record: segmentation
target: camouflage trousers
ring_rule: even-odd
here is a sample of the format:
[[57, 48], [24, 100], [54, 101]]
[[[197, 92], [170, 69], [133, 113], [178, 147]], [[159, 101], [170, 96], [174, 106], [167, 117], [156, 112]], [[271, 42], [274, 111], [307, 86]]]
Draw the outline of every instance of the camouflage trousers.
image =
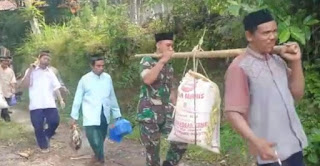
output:
[[[146, 166], [160, 166], [160, 145], [161, 135], [165, 135], [169, 134], [172, 129], [173, 122], [172, 115], [173, 109], [169, 106], [165, 106], [162, 105], [158, 106], [153, 106], [141, 108], [140, 114], [137, 115], [140, 123], [140, 128], [141, 140], [146, 149]], [[170, 142], [170, 145], [163, 166], [174, 166], [178, 164], [181, 159], [187, 148], [187, 144], [183, 143], [175, 142]], [[151, 115], [149, 116], [142, 116], [143, 115]], [[139, 119], [139, 115], [140, 115], [140, 119]]]

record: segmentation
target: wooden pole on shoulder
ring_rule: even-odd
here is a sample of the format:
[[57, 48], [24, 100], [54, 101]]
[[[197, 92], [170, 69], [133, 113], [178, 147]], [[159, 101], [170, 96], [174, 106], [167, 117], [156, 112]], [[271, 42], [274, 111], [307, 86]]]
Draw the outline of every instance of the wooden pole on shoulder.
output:
[[[237, 56], [241, 54], [245, 51], [245, 48], [239, 48], [237, 49], [230, 49], [222, 50], [206, 51], [202, 51], [197, 53], [196, 58], [224, 58], [233, 57]], [[194, 52], [178, 52], [174, 53], [172, 58], [189, 58], [193, 57]], [[144, 54], [137, 54], [133, 57], [137, 58], [141, 58], [147, 56], [158, 58], [161, 56], [161, 55], [153, 53], [148, 53]], [[279, 53], [282, 46], [275, 46], [274, 48], [274, 52], [277, 53]]]

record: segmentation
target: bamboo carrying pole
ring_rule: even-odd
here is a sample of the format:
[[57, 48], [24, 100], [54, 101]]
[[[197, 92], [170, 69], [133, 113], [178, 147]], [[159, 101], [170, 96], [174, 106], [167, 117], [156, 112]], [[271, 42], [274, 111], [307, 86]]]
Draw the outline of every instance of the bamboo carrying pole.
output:
[[[239, 48], [237, 49], [220, 50], [210, 51], [202, 51], [197, 53], [196, 58], [223, 58], [234, 57], [241, 54], [245, 51], [245, 48]], [[178, 53], [174, 53], [172, 58], [189, 58], [193, 57], [194, 52], [176, 52]], [[145, 54], [137, 54], [133, 57], [138, 58], [139, 58], [147, 56], [158, 58], [161, 56], [161, 55], [153, 53], [149, 53]], [[275, 46], [273, 52], [275, 53], [279, 53], [282, 46]]]

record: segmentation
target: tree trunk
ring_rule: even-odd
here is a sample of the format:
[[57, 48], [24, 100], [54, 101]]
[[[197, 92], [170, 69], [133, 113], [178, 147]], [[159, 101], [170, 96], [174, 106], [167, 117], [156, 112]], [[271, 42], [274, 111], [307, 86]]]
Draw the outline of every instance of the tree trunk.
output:
[[41, 34], [40, 28], [39, 27], [38, 20], [34, 17], [33, 16], [32, 20], [29, 21], [31, 26], [32, 32], [35, 34]]
[[[36, 34], [40, 34], [41, 32], [39, 26], [39, 24], [37, 18], [33, 17], [29, 22], [33, 33]], [[25, 4], [27, 8], [33, 7], [32, 6], [32, 1], [30, 0], [25, 0]]]
[[137, 25], [138, 23], [138, 8], [137, 1], [139, 0], [134, 0], [134, 21]]

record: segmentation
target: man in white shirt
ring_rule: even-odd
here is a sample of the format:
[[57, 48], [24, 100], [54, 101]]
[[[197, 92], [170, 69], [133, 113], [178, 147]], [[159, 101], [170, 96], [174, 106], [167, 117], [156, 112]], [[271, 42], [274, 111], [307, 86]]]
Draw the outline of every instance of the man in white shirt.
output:
[[[60, 91], [61, 96], [65, 99], [70, 93], [66, 86], [65, 85], [57, 68], [56, 68], [49, 64], [48, 68], [55, 74], [58, 79], [58, 80], [60, 83], [61, 84]], [[49, 50], [45, 50], [41, 52], [46, 53], [50, 54], [50, 51]], [[39, 63], [39, 59], [38, 59], [32, 64], [34, 64], [38, 65]]]
[[[50, 63], [51, 57], [50, 53], [43, 51], [39, 55], [39, 64], [31, 64], [24, 77], [22, 83], [24, 86], [29, 88], [29, 99], [30, 101], [29, 106], [31, 121], [35, 131], [35, 135], [39, 146], [42, 152], [49, 152], [49, 142], [50, 138], [54, 135], [57, 128], [59, 124], [60, 119], [55, 100], [55, 94], [58, 98], [62, 109], [66, 106], [61, 96], [59, 89], [61, 85], [55, 75], [48, 67]], [[48, 129], [44, 129], [44, 123], [45, 119], [48, 125]]]

